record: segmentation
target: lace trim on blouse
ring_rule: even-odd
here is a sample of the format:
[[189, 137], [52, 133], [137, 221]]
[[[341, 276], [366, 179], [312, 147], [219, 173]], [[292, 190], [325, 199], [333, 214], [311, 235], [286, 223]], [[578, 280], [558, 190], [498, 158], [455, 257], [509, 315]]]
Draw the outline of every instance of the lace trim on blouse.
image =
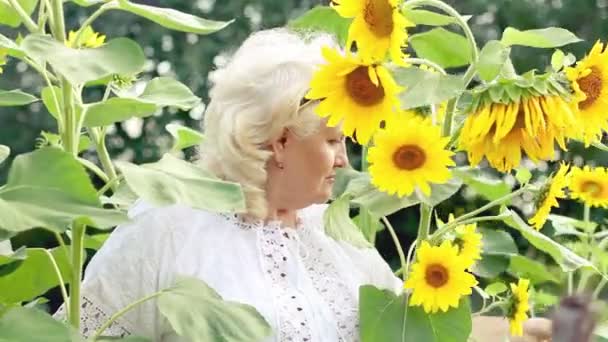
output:
[[[91, 337], [110, 317], [107, 313], [93, 302], [93, 301], [86, 297], [81, 297], [81, 313], [80, 332], [87, 338]], [[102, 332], [102, 336], [123, 337], [131, 335], [131, 332], [117, 320], [114, 322]], [[66, 320], [65, 303], [57, 310], [53, 316], [57, 319]]]

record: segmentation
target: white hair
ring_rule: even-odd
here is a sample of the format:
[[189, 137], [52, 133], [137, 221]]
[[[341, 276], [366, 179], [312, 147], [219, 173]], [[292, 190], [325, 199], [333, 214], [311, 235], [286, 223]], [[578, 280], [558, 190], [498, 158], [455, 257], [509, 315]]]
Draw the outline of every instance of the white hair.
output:
[[329, 35], [300, 36], [285, 29], [272, 29], [254, 33], [241, 45], [227, 64], [211, 73], [209, 77], [212, 84], [210, 91], [210, 100], [204, 115], [203, 129], [207, 138], [201, 146], [199, 155], [202, 166], [224, 180], [240, 183], [244, 191], [248, 215], [263, 219], [267, 214], [267, 202], [265, 188], [267, 179], [266, 164], [272, 153], [268, 148], [268, 143], [282, 134], [284, 128], [288, 128], [301, 137], [312, 134], [319, 128], [320, 119], [309, 110], [298, 111], [301, 101], [308, 90], [312, 75], [319, 64], [324, 62], [320, 51], [323, 46], [337, 47], [335, 40]]

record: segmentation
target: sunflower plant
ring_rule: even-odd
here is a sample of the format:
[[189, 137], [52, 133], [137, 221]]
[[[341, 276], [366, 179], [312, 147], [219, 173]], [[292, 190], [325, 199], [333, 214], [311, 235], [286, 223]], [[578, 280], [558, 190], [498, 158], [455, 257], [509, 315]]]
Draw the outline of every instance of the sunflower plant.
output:
[[[134, 117], [148, 117], [166, 107], [189, 110], [201, 102], [187, 86], [170, 77], [151, 78], [142, 74], [146, 59], [139, 43], [127, 38], [112, 38], [94, 30], [95, 21], [109, 11], [123, 11], [148, 19], [166, 28], [192, 34], [211, 34], [232, 23], [204, 19], [172, 9], [140, 4], [126, 0], [76, 0], [71, 2], [60, 0], [0, 1], [0, 24], [8, 36], [0, 34], [0, 73], [15, 61], [21, 61], [37, 72], [42, 86], [39, 93], [33, 94], [17, 89], [0, 90], [0, 107], [19, 106], [41, 103], [56, 123], [56, 132], [42, 132], [34, 152], [15, 156], [9, 171], [7, 183], [0, 187], [0, 341], [84, 341], [85, 337], [79, 336], [81, 299], [80, 292], [83, 266], [86, 256], [85, 249], [98, 249], [108, 236], [108, 230], [128, 220], [127, 209], [138, 197], [159, 205], [182, 203], [212, 211], [244, 211], [245, 207], [242, 190], [238, 184], [223, 182], [171, 154], [165, 155], [160, 161], [142, 166], [112, 160], [106, 147], [106, 135], [109, 126]], [[106, 340], [106, 328], [127, 311], [147, 300], [156, 300], [162, 315], [170, 322], [179, 322], [178, 317], [190, 317], [196, 323], [177, 329], [181, 335], [198, 340], [215, 341], [229, 334], [237, 341], [259, 340], [271, 334], [269, 325], [254, 308], [227, 302], [201, 280], [181, 277], [172, 287], [149, 295], [112, 314], [108, 321], [95, 332], [89, 332], [89, 341]], [[24, 246], [14, 251], [9, 238], [36, 228], [43, 228], [56, 237], [58, 247], [49, 249]], [[175, 138], [174, 151], [199, 144], [204, 136], [186, 127], [169, 124], [166, 128]], [[67, 5], [91, 8], [90, 16], [77, 28], [65, 28], [64, 9]], [[59, 286], [64, 303], [64, 313], [52, 318], [46, 311], [44, 293]], [[227, 332], [226, 320], [237, 315], [239, 322], [229, 322], [251, 328], [241, 332]], [[0, 164], [12, 154], [7, 146], [0, 145]], [[83, 151], [96, 151], [96, 159], [85, 159]], [[185, 300], [193, 305], [160, 305]], [[131, 336], [120, 340], [148, 340]]]
[[[601, 140], [608, 124], [605, 45], [599, 41], [581, 61], [559, 49], [581, 41], [573, 32], [557, 27], [522, 31], [508, 26], [499, 38], [479, 47], [464, 17], [448, 4], [437, 0], [341, 0], [315, 8], [290, 24], [295, 29], [325, 31], [336, 35], [341, 46], [324, 48], [325, 63], [317, 68], [307, 96], [320, 102], [315, 111], [332, 126], [337, 126], [361, 148], [361, 170], [344, 170], [334, 192], [334, 200], [326, 214], [326, 233], [362, 246], [372, 246], [377, 232], [385, 227], [392, 238], [401, 262], [396, 274], [403, 278], [403, 290], [396, 292], [367, 285], [360, 288], [361, 341], [468, 341], [474, 316], [500, 313], [510, 324], [509, 335], [522, 336], [524, 320], [557, 302], [559, 294], [583, 293], [594, 283], [593, 298], [597, 298], [607, 281], [605, 231], [590, 221], [589, 206], [606, 207], [608, 192], [606, 168], [579, 168], [564, 160], [549, 178], [533, 178], [525, 164], [559, 160], [559, 150], [566, 151], [572, 142], [582, 142], [586, 148], [608, 149]], [[403, 248], [387, 216], [401, 209], [415, 206], [419, 208], [417, 240], [408, 248]], [[553, 50], [548, 68], [517, 73], [509, 58], [512, 46]], [[469, 212], [442, 218], [438, 207], [460, 191], [477, 193], [489, 202]], [[560, 201], [577, 199], [585, 203], [583, 221], [550, 214]], [[549, 267], [520, 253], [508, 229], [516, 230], [546, 261]], [[567, 229], [581, 240], [575, 243], [544, 233], [540, 229], [549, 224]], [[536, 198], [532, 215], [525, 219], [511, 206], [526, 197]], [[495, 175], [510, 176], [518, 182], [512, 186], [491, 177]], [[554, 283], [561, 291], [549, 293], [540, 288], [543, 283]], [[350, 222], [348, 218], [353, 209], [359, 213]], [[572, 287], [573, 279], [579, 281], [576, 292]]]

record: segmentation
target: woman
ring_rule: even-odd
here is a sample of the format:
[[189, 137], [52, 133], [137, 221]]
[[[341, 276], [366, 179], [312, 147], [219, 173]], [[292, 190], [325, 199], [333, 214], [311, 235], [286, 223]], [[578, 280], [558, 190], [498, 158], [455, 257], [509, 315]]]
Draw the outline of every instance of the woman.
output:
[[[348, 165], [344, 137], [338, 128], [328, 126], [312, 112], [317, 103], [303, 100], [315, 66], [323, 62], [320, 52], [323, 45], [335, 45], [326, 35], [305, 40], [282, 29], [258, 32], [244, 42], [227, 64], [212, 73], [211, 99], [204, 120], [206, 139], [201, 149], [201, 165], [223, 179], [240, 183], [245, 193], [247, 215], [217, 214], [178, 205], [157, 209], [140, 201], [130, 212], [132, 223], [118, 227], [88, 266], [83, 286], [83, 330], [88, 336], [112, 314], [137, 299], [171, 285], [178, 274], [199, 277], [217, 291], [224, 299], [253, 305], [273, 328], [273, 334], [267, 341], [358, 341], [358, 288], [365, 283], [400, 292], [402, 284], [374, 248], [360, 249], [347, 243], [333, 240], [323, 232], [323, 213], [334, 183], [336, 169]], [[153, 301], [148, 301], [128, 313], [113, 324], [103, 335], [132, 334], [151, 337], [159, 341], [174, 341], [179, 339], [158, 312]]]

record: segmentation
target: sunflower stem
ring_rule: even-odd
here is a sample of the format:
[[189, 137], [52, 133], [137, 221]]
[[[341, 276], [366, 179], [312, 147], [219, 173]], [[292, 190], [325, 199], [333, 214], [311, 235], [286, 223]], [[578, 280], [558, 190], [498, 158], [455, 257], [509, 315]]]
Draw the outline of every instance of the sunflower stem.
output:
[[78, 42], [83, 33], [85, 29], [89, 26], [100, 16], [105, 12], [110, 9], [115, 8], [117, 4], [113, 1], [109, 2], [108, 2], [100, 7], [89, 17], [88, 17], [75, 34], [74, 39], [74, 44], [78, 45]]
[[28, 30], [32, 33], [34, 33], [38, 32], [39, 28], [37, 25], [25, 11], [17, 1], [18, 0], [8, 0], [9, 3], [13, 8], [19, 17]]
[[82, 275], [84, 250], [84, 240], [86, 229], [86, 225], [78, 222], [74, 222], [72, 230], [72, 245], [71, 249], [72, 255], [71, 261], [72, 265], [72, 280], [70, 285], [69, 306], [69, 319], [70, 325], [78, 331], [80, 326], [80, 295]]
[[430, 230], [430, 226], [432, 215], [433, 207], [423, 203], [420, 206], [420, 220], [418, 229], [418, 233], [417, 240], [422, 241], [429, 239]]
[[[585, 291], [588, 283], [588, 281], [592, 274], [591, 272], [581, 271], [581, 276], [578, 284], [576, 290], [577, 293], [581, 293]], [[590, 259], [592, 257], [591, 248], [591, 237], [592, 233], [590, 233], [589, 229], [586, 229], [586, 236], [582, 237], [582, 241], [589, 250], [586, 256], [587, 259]], [[583, 220], [587, 228], [590, 221], [590, 206], [585, 202], [583, 210]]]
[[[402, 270], [406, 269], [407, 263], [406, 265], [406, 260], [404, 252], [400, 242], [396, 233], [394, 229], [388, 220], [384, 215], [382, 218], [383, 222], [386, 226], [392, 238], [398, 253], [401, 265]], [[402, 274], [402, 279], [405, 281], [407, 274], [408, 273], [404, 272]]]

